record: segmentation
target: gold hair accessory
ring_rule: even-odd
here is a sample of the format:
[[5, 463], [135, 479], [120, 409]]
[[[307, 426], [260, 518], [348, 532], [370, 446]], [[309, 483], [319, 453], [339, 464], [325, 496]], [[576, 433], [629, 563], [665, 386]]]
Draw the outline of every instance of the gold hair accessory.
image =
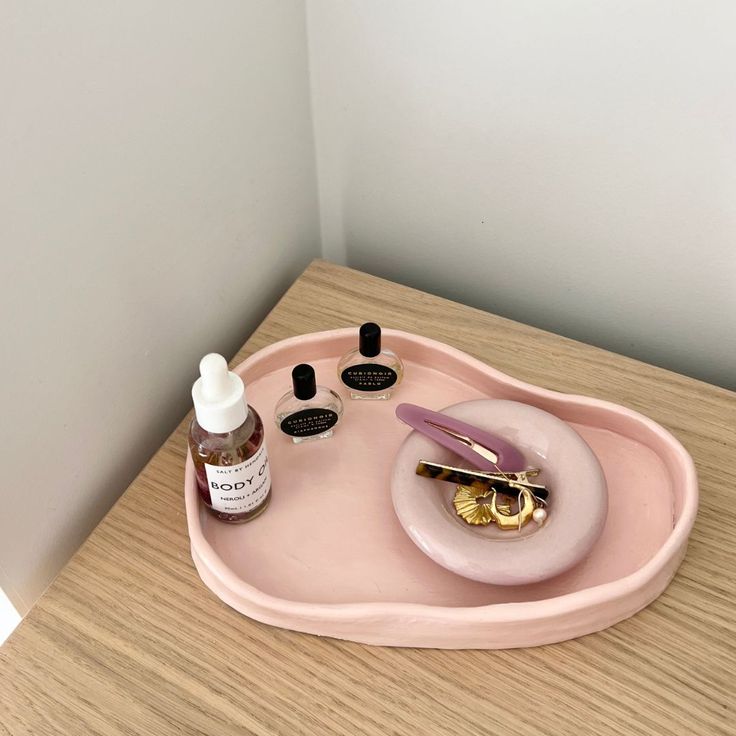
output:
[[536, 503], [533, 495], [529, 489], [518, 485], [519, 492], [517, 499], [517, 511], [512, 513], [510, 503], [506, 502], [499, 503], [498, 496], [507, 497], [506, 492], [500, 493], [492, 487], [473, 487], [462, 485], [457, 485], [453, 504], [458, 515], [468, 523], [474, 525], [487, 525], [494, 522], [502, 530], [520, 529], [533, 520], [541, 526], [547, 518], [546, 509]]

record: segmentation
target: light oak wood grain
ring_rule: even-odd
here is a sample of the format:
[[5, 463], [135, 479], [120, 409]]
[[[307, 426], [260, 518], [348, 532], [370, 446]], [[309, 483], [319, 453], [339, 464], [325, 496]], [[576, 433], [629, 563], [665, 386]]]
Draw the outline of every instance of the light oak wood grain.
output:
[[[449, 343], [518, 378], [549, 388], [612, 400], [641, 411], [670, 429], [694, 456], [701, 482], [701, 506], [686, 560], [666, 593], [647, 609], [611, 629], [573, 641], [535, 649], [504, 651], [443, 651], [376, 648], [276, 629], [246, 619], [221, 603], [200, 582], [190, 558], [182, 495], [186, 421], [176, 430], [70, 562], [0, 652], [0, 733], [44, 735], [294, 734], [457, 735], [482, 734], [734, 734], [736, 669], [736, 519], [735, 514], [736, 396], [728, 391], [366, 275], [319, 261], [308, 267], [232, 362], [277, 340], [301, 333], [357, 324], [369, 319]], [[534, 708], [525, 708], [516, 691], [493, 685], [512, 681], [534, 696]]]

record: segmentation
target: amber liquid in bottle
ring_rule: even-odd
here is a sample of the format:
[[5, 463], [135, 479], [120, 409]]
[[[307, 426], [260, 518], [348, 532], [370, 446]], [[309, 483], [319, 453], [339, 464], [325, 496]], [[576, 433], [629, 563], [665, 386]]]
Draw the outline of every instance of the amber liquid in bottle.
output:
[[[260, 415], [249, 406], [246, 421], [232, 432], [216, 433], [206, 431], [193, 419], [189, 434], [189, 445], [195, 468], [199, 494], [209, 511], [220, 520], [231, 523], [240, 523], [248, 521], [260, 515], [267, 507], [271, 497], [270, 474], [264, 444], [264, 430]], [[213, 502], [210, 484], [214, 482], [221, 496], [219, 502], [222, 506], [222, 497], [232, 499], [229, 503], [234, 507], [243, 507], [240, 511], [217, 509], [218, 501]], [[236, 473], [236, 479], [228, 477], [228, 469], [234, 469], [252, 460], [245, 473]], [[219, 474], [218, 479], [213, 481], [214, 474]]]

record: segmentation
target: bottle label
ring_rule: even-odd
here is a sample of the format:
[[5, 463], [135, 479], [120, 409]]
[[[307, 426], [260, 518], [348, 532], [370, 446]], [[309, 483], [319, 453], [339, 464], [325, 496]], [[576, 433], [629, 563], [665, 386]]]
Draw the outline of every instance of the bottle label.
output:
[[341, 379], [344, 384], [350, 388], [361, 391], [374, 392], [382, 391], [391, 387], [397, 382], [398, 374], [391, 367], [373, 363], [364, 363], [345, 368], [341, 374]]
[[293, 437], [305, 437], [322, 434], [334, 427], [338, 420], [338, 414], [332, 410], [320, 408], [309, 408], [294, 413], [284, 418], [280, 424], [280, 428], [284, 433]]
[[237, 514], [253, 510], [263, 502], [271, 486], [270, 473], [265, 441], [255, 455], [243, 462], [233, 466], [221, 466], [205, 464], [206, 475], [213, 509], [224, 513]]

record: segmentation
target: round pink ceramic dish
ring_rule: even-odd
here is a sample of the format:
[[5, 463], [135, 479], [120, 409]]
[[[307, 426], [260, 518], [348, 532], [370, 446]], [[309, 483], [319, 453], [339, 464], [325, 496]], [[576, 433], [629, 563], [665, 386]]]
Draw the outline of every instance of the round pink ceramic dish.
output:
[[[345, 413], [332, 438], [295, 445], [268, 420], [279, 397], [289, 388], [291, 367], [305, 361], [315, 366], [318, 382], [344, 394], [335, 374], [338, 358], [356, 345], [356, 328], [293, 337], [257, 352], [235, 369], [246, 381], [248, 398], [264, 419], [273, 483], [272, 502], [265, 513], [254, 521], [238, 526], [223, 524], [207, 514], [198, 497], [191, 459], [187, 464], [185, 480], [186, 511], [193, 560], [205, 585], [236, 610], [262, 622], [295, 630], [380, 645], [449, 648], [505, 648], [548, 644], [600, 630], [632, 615], [655, 599], [667, 586], [682, 559], [697, 510], [697, 480], [691, 458], [672, 434], [642, 415], [621, 406], [589, 398], [558, 393], [520, 382], [449, 346], [408, 333], [384, 329], [384, 345], [398, 353], [405, 363], [404, 379], [390, 401], [346, 401]], [[603, 469], [608, 486], [609, 508], [604, 530], [584, 560], [563, 574], [531, 585], [497, 586], [463, 578], [436, 564], [418, 549], [401, 527], [393, 508], [390, 485], [393, 458], [410, 430], [394, 414], [397, 403], [409, 402], [437, 410], [464, 401], [490, 398], [517, 401], [541, 408], [570, 424], [592, 449]]]
[[477, 400], [459, 403], [441, 412], [506, 440], [524, 455], [527, 468], [534, 467], [542, 471], [538, 481], [549, 488], [548, 518], [543, 527], [531, 522], [518, 531], [500, 530], [493, 524], [486, 526], [471, 526], [455, 513], [453, 502], [455, 484], [416, 475], [417, 462], [422, 459], [457, 467], [472, 467], [469, 463], [415, 430], [407, 437], [396, 456], [391, 481], [393, 504], [403, 528], [421, 550], [441, 566], [470, 579], [500, 585], [516, 585], [536, 583], [564, 572], [585, 558], [602, 532], [608, 510], [607, 489], [604, 473], [593, 451], [569, 425], [548, 412], [520, 402], [503, 400]]

